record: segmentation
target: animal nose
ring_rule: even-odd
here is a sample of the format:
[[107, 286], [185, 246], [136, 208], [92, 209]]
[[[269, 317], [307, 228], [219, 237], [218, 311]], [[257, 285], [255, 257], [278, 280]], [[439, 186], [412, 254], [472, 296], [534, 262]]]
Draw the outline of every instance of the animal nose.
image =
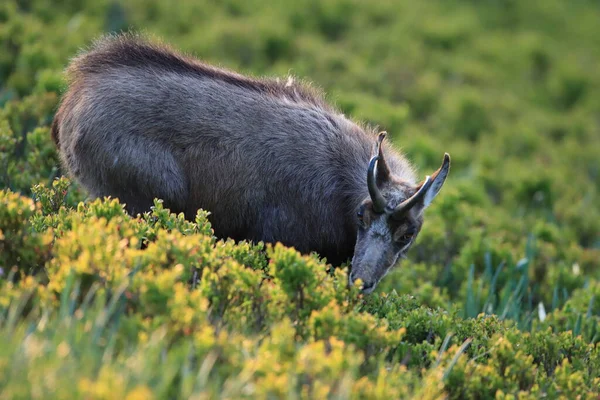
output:
[[[371, 290], [373, 288], [375, 284], [371, 282], [362, 281], [362, 290], [367, 292]], [[349, 273], [349, 284], [350, 286], [354, 285], [354, 283], [358, 278], [354, 272]]]

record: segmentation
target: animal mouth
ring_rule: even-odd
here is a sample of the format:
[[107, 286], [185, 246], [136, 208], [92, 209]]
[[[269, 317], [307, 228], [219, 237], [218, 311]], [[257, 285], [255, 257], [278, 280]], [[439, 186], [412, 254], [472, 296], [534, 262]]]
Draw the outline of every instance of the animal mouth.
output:
[[362, 289], [361, 289], [364, 294], [368, 294], [372, 293], [375, 289], [377, 285], [376, 283], [369, 285], [363, 284], [363, 285]]

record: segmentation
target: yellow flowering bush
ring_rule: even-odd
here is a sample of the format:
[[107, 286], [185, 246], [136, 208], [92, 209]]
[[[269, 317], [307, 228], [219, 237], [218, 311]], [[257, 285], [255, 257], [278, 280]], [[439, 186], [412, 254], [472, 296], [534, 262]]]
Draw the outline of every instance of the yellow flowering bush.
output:
[[[0, 2], [0, 399], [214, 399], [324, 399], [539, 399], [597, 399], [600, 395], [600, 134], [598, 121], [600, 77], [598, 44], [600, 11], [594, 2], [550, 0], [468, 2], [456, 0], [409, 1], [307, 0], [291, 2], [201, 0], [173, 3], [155, 0], [86, 0], [55, 2], [40, 0], [4, 0]], [[141, 29], [209, 62], [256, 75], [285, 76], [289, 72], [322, 86], [343, 114], [389, 131], [390, 146], [401, 148], [421, 173], [435, 169], [444, 150], [452, 155], [452, 172], [440, 195], [426, 212], [423, 228], [404, 261], [385, 278], [372, 295], [347, 286], [348, 263], [335, 269], [317, 254], [303, 254], [282, 245], [218, 239], [211, 228], [209, 211], [199, 210], [192, 222], [170, 212], [158, 198], [148, 212], [131, 217], [117, 198], [88, 198], [84, 190], [66, 177], [51, 137], [51, 122], [65, 85], [63, 70], [70, 58], [102, 33]]]

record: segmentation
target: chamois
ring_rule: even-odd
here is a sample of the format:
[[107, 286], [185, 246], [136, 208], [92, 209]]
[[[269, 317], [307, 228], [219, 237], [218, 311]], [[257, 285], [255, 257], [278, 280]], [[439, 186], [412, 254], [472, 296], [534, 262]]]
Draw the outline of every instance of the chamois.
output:
[[350, 285], [360, 278], [364, 293], [369, 293], [413, 243], [423, 223], [423, 212], [440, 190], [449, 172], [450, 158], [446, 152], [440, 169], [417, 184], [414, 170], [404, 156], [382, 144], [385, 134], [353, 122], [325, 101], [323, 94], [308, 84], [287, 80], [251, 78], [207, 64], [136, 35], [127, 34], [104, 37], [72, 60], [66, 71], [69, 85], [52, 124], [52, 136], [59, 150], [63, 167], [94, 197], [112, 196], [121, 200], [132, 215], [149, 210], [155, 198], [162, 198], [167, 207], [193, 220], [199, 207], [208, 211], [215, 235], [222, 238], [283, 243], [305, 253], [315, 251], [335, 266], [351, 259]]

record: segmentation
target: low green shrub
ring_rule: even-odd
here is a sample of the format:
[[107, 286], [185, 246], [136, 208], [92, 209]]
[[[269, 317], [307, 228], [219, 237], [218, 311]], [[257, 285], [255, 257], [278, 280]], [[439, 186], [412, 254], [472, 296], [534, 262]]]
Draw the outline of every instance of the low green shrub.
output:
[[[175, 5], [154, 0], [79, 0], [75, 1], [7, 0], [0, 2], [0, 344], [0, 398], [375, 398], [524, 398], [598, 398], [600, 383], [600, 220], [599, 97], [598, 8], [589, 2], [551, 0], [475, 2], [453, 0], [424, 2], [335, 0], [288, 2], [199, 0]], [[304, 255], [278, 244], [251, 243], [215, 238], [208, 213], [200, 210], [192, 222], [171, 213], [157, 198], [151, 211], [132, 218], [115, 198], [90, 199], [76, 183], [65, 178], [49, 128], [66, 81], [62, 70], [78, 50], [103, 33], [142, 30], [204, 60], [255, 75], [284, 76], [290, 74], [315, 82], [346, 115], [389, 131], [390, 145], [405, 152], [421, 178], [436, 170], [445, 151], [452, 155], [452, 172], [441, 194], [426, 212], [423, 228], [407, 256], [368, 297], [347, 286], [347, 265], [334, 269], [316, 254]]]

